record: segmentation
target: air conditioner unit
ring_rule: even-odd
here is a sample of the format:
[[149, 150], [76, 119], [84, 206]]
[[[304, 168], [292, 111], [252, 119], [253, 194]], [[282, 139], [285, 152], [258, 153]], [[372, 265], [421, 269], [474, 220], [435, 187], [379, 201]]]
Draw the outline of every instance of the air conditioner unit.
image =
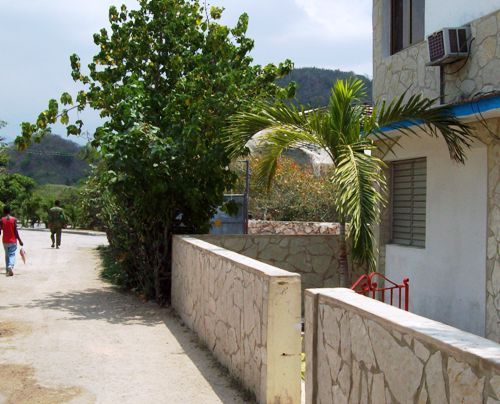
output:
[[470, 28], [467, 26], [464, 27], [454, 28], [444, 28], [428, 36], [427, 39], [429, 51], [430, 61], [427, 65], [432, 66], [448, 64], [467, 57], [469, 52], [470, 40]]

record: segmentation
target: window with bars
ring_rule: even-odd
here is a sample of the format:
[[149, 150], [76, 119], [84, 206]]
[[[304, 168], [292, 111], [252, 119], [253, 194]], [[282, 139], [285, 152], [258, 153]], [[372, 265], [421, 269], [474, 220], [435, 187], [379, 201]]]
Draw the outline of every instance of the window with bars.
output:
[[426, 215], [426, 183], [427, 171], [426, 158], [420, 158], [416, 159], [398, 161], [392, 162], [392, 243], [406, 246], [425, 247]]

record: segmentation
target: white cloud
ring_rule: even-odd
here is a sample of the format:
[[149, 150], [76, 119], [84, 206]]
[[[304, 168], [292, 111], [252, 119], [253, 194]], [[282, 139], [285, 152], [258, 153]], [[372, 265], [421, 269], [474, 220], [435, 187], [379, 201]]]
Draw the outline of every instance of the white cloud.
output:
[[326, 36], [333, 38], [343, 38], [347, 39], [370, 38], [372, 33], [371, 0], [294, 0], [296, 4], [303, 10], [313, 24], [311, 26], [316, 34], [319, 30]]

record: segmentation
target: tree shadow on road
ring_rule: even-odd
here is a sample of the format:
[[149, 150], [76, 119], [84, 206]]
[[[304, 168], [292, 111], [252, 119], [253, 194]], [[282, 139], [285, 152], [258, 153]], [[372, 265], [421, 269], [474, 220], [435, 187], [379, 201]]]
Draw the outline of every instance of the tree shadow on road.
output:
[[[182, 350], [175, 355], [187, 355], [192, 362], [210, 385], [222, 402], [241, 403], [253, 402], [252, 397], [243, 391], [240, 386], [216, 360], [213, 356], [199, 341], [198, 337], [182, 323], [171, 308], [161, 308], [153, 302], [143, 302], [135, 295], [123, 293], [112, 287], [52, 294], [42, 299], [33, 300], [23, 307], [38, 308], [66, 312], [69, 320], [102, 320], [112, 324], [153, 326], [164, 325], [175, 338], [179, 344]], [[7, 309], [8, 305], [0, 308]]]
[[143, 303], [134, 295], [120, 292], [110, 286], [109, 288], [91, 289], [86, 290], [52, 294], [42, 299], [35, 300], [25, 305], [25, 307], [34, 308], [40, 308], [67, 312], [72, 320], [103, 320], [113, 324], [122, 324], [153, 326], [162, 323], [162, 310], [155, 304], [151, 302]]
[[255, 403], [254, 395], [244, 388], [239, 381], [236, 380], [223, 365], [221, 365], [209, 350], [200, 340], [196, 334], [181, 322], [173, 309], [169, 309], [169, 314], [163, 317], [165, 325], [173, 335], [182, 348], [184, 354], [186, 354], [211, 386], [214, 391], [219, 397], [223, 403]]

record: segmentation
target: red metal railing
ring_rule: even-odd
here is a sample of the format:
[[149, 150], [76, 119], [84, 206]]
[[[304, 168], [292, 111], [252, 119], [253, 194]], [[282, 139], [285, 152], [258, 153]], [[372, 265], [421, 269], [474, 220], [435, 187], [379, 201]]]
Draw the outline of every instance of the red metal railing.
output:
[[[361, 275], [351, 288], [355, 292], [391, 305], [399, 307], [401, 309], [404, 302], [404, 310], [408, 311], [409, 303], [409, 278], [404, 278], [402, 284], [397, 284], [378, 272], [371, 272], [373, 273]], [[397, 299], [397, 305], [393, 304]]]

